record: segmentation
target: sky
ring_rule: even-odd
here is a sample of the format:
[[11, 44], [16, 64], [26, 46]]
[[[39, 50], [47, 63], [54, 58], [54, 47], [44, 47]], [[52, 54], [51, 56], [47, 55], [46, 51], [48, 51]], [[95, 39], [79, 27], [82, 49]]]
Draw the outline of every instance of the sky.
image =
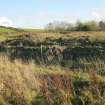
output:
[[55, 21], [63, 21], [73, 23], [79, 20], [86, 21], [90, 20], [94, 20], [98, 21], [100, 20], [104, 20], [105, 14], [105, 0], [0, 0], [0, 25], [6, 26], [10, 26], [24, 28], [43, 28], [47, 23]]

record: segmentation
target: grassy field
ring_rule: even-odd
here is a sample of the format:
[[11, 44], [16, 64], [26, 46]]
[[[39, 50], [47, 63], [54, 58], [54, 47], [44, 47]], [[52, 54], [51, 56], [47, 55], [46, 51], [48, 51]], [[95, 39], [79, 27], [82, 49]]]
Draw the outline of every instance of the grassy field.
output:
[[105, 38], [105, 31], [94, 31], [80, 32], [74, 32], [76, 31], [72, 32], [64, 33], [48, 32], [43, 29], [21, 29], [23, 30], [19, 29], [9, 28], [0, 27], [0, 36], [3, 37], [14, 36], [18, 35], [16, 36], [20, 35], [24, 35], [23, 36], [26, 34], [31, 36], [32, 38], [32, 35], [35, 39], [39, 38], [37, 39], [41, 38], [39, 39], [52, 38], [54, 39], [55, 37], [55, 39], [60, 38], [69, 38], [67, 39], [74, 38], [78, 38], [84, 36], [89, 36], [90, 38], [90, 39], [94, 40], [98, 39], [96, 40], [104, 40]]
[[0, 32], [16, 32], [14, 30], [10, 29], [6, 28], [8, 29], [1, 27], [0, 28]]

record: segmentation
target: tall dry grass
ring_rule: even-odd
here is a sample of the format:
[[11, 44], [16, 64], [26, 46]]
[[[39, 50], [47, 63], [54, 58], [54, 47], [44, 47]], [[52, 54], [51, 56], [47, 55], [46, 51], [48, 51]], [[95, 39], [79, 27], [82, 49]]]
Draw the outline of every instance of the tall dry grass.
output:
[[[51, 70], [51, 71], [44, 70], [45, 68], [46, 67], [41, 67], [34, 64], [33, 62], [29, 63], [23, 63], [22, 61], [16, 60], [11, 62], [8, 57], [4, 55], [0, 55], [0, 104], [3, 105], [10, 105], [8, 104], [17, 105], [32, 105], [36, 104], [32, 102], [34, 98], [35, 97], [40, 93], [44, 98], [44, 105], [53, 105], [55, 100], [57, 100], [56, 101], [56, 103], [63, 103], [61, 104], [64, 105], [63, 102], [66, 105], [71, 105], [70, 103], [71, 85], [70, 78], [67, 77], [62, 75], [59, 70], [57, 71], [55, 70], [55, 72]], [[59, 91], [60, 95], [62, 92], [62, 96], [57, 96], [56, 99], [54, 99], [54, 97], [50, 91], [48, 90], [50, 89], [54, 89], [52, 90], [56, 92]], [[56, 67], [49, 67], [49, 69], [57, 69]], [[58, 93], [56, 94], [58, 95]], [[62, 102], [61, 101], [62, 99]]]
[[71, 71], [65, 70], [63, 71], [64, 68], [56, 67], [53, 66], [47, 67], [35, 65], [33, 62], [25, 63], [21, 61], [17, 60], [11, 62], [8, 57], [4, 55], [0, 55], [0, 105], [104, 105], [105, 103], [105, 87], [101, 87], [99, 78], [100, 78], [96, 72], [97, 67], [95, 66], [89, 68], [89, 73], [85, 73], [78, 71]]
[[38, 73], [36, 74], [37, 73], [33, 70], [37, 67], [32, 63], [26, 64], [20, 61], [16, 61], [12, 62], [4, 55], [0, 56], [0, 95], [1, 97], [0, 101], [1, 101], [6, 104], [8, 100], [9, 97], [14, 99], [10, 99], [14, 101], [13, 103], [16, 105], [23, 104], [23, 105], [30, 104], [25, 102], [29, 102], [29, 100], [31, 100], [33, 96], [35, 96], [36, 93], [34, 92], [39, 91], [39, 88], [40, 84], [38, 80]]

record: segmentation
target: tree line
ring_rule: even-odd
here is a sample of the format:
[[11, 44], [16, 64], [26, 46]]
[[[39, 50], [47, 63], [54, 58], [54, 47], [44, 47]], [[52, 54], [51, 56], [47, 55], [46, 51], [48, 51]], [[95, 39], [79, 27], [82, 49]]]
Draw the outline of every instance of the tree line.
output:
[[48, 32], [49, 31], [53, 32], [51, 31], [56, 32], [63, 32], [68, 31], [66, 32], [71, 31], [105, 31], [105, 21], [98, 21], [100, 22], [93, 21], [89, 21], [85, 22], [77, 21], [76, 23], [72, 24], [73, 23], [63, 22], [55, 21], [51, 23], [48, 23], [45, 27], [45, 28]]

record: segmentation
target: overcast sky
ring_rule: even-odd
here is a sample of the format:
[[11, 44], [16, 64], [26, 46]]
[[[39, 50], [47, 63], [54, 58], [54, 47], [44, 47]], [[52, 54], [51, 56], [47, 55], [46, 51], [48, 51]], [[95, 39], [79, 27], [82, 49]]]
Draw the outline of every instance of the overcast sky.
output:
[[100, 20], [105, 18], [105, 0], [0, 0], [0, 25], [11, 26], [19, 27], [30, 28], [40, 28], [46, 25], [47, 23], [55, 21], [63, 21], [74, 22], [78, 20]]

